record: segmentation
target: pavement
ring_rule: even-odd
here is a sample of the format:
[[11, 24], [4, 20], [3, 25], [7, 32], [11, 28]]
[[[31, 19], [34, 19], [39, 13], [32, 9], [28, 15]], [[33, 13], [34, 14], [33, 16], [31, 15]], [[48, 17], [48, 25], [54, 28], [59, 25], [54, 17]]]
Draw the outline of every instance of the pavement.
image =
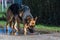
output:
[[0, 34], [0, 40], [60, 40], [60, 33], [55, 33], [51, 34], [44, 34], [32, 35], [25, 35], [27, 36], [21, 35], [17, 35], [19, 36], [15, 35], [10, 35]]

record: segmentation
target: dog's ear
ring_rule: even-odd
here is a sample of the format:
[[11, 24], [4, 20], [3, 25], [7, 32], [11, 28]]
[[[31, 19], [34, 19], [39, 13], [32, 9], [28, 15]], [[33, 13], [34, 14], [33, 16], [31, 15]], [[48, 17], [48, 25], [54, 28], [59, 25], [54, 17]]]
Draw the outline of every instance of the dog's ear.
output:
[[27, 16], [27, 20], [31, 20], [31, 17], [29, 16]]
[[26, 17], [28, 24], [31, 20], [30, 16], [27, 16], [27, 19]]
[[35, 20], [36, 21], [38, 17], [36, 15]]

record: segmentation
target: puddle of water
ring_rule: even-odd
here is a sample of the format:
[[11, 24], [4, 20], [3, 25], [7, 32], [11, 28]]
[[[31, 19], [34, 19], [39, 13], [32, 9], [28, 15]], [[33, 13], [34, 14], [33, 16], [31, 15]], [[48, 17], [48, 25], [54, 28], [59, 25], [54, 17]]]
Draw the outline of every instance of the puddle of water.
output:
[[1, 27], [0, 32], [1, 33], [3, 33], [3, 29]]
[[[6, 28], [5, 26], [4, 28], [0, 28], [0, 34], [6, 34]], [[8, 28], [8, 32], [7, 32], [9, 35], [11, 31], [12, 33], [12, 30], [9, 26]]]
[[[6, 34], [6, 27], [3, 28], [0, 28], [0, 34], [2, 34], [13, 35], [11, 32], [12, 32], [12, 28], [8, 27], [8, 30]], [[16, 32], [16, 35], [24, 35], [23, 32], [22, 27], [19, 32]], [[38, 33], [33, 33], [32, 35], [38, 35], [40, 33], [36, 32]], [[28, 31], [27, 35], [31, 35], [31, 33], [29, 32]]]
[[[2, 34], [13, 35], [12, 32], [12, 28], [8, 27], [8, 31], [6, 33], [6, 27], [2, 28], [0, 28], [0, 34]], [[16, 36], [17, 35], [23, 34], [21, 29], [19, 32], [15, 32]], [[20, 32], [21, 32], [21, 33], [20, 34]]]

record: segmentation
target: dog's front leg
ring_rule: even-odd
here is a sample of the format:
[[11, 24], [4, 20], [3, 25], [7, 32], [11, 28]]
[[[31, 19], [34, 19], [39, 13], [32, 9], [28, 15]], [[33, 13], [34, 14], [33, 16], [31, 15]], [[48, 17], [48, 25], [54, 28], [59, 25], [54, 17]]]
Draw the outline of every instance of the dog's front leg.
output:
[[27, 29], [25, 27], [24, 29], [24, 35], [28, 34], [27, 33]]

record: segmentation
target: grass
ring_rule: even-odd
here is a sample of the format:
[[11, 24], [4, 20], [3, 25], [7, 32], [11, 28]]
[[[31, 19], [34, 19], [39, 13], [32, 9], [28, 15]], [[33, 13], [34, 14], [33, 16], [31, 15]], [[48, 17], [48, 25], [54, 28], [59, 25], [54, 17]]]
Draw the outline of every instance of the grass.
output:
[[60, 32], [60, 27], [56, 26], [52, 26], [42, 25], [41, 24], [39, 25], [34, 26], [39, 30], [41, 30], [52, 31]]
[[[2, 25], [4, 27], [6, 25], [6, 21], [0, 21], [0, 25]], [[21, 29], [23, 26], [23, 24], [20, 24]]]
[[4, 16], [4, 12], [0, 12], [0, 17]]
[[6, 23], [6, 21], [0, 21], [0, 25], [4, 26]]

